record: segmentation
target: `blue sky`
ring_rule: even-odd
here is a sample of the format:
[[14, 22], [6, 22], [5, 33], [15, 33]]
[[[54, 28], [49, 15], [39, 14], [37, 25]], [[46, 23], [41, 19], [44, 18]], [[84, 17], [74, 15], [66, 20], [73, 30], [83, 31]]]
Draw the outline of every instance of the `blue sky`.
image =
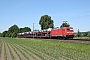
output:
[[20, 27], [24, 27], [26, 26], [31, 28], [31, 30], [34, 22], [35, 26], [35, 29], [40, 29], [39, 21], [41, 16], [47, 14], [52, 17], [52, 18], [54, 21], [54, 25], [55, 27], [59, 27], [62, 23], [64, 21], [68, 21], [69, 24], [73, 27], [75, 32], [77, 32], [78, 28], [81, 31], [90, 31], [90, 0], [0, 0], [0, 32], [2, 32], [6, 30], [8, 30], [9, 27], [15, 24], [19, 26]]

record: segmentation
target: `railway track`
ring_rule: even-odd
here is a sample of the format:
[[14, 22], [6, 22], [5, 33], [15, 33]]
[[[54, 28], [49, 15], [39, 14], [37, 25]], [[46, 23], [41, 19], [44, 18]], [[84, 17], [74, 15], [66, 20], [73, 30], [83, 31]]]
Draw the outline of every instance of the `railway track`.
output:
[[86, 41], [90, 41], [90, 39], [73, 39], [71, 40], [75, 40]]
[[[81, 43], [90, 44], [90, 39], [74, 39], [66, 40], [54, 39], [42, 39], [36, 38], [34, 39], [41, 40], [54, 40], [52, 41], [56, 40], [55, 41], [68, 42]], [[32, 37], [32, 39], [33, 39], [33, 38]]]
[[79, 43], [90, 44], [90, 40], [82, 40], [78, 39], [80, 40], [76, 39], [72, 39], [74, 40], [59, 40], [65, 42], [70, 42]]

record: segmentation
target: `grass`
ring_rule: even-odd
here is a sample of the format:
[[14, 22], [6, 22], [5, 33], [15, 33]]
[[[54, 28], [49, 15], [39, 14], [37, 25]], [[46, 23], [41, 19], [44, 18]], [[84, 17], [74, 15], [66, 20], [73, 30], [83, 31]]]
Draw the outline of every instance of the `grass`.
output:
[[[2, 40], [13, 43], [14, 44], [23, 45], [21, 46], [25, 45], [34, 49], [48, 55], [49, 56], [54, 57], [52, 58], [58, 59], [60, 57], [67, 60], [72, 60], [70, 59], [75, 60], [90, 60], [90, 56], [89, 58], [90, 54], [90, 44], [77, 43], [73, 43], [72, 41], [72, 43], [68, 42], [63, 42], [52, 40], [54, 41], [45, 40], [41, 40], [35, 39], [31, 40], [33, 39], [27, 39], [13, 38], [1, 38], [1, 40]], [[29, 49], [27, 48], [24, 48], [29, 50], [27, 51], [29, 51], [33, 53], [38, 56], [44, 60], [45, 59], [41, 57], [44, 57], [40, 54], [36, 53]]]
[[74, 37], [74, 39], [86, 39], [90, 40], [90, 38], [88, 37]]

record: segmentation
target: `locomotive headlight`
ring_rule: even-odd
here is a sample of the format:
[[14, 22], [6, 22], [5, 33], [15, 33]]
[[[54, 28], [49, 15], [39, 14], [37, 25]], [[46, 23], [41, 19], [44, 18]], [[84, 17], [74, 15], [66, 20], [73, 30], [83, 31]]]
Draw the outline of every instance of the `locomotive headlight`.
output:
[[73, 31], [72, 33], [74, 33]]
[[69, 33], [68, 31], [67, 33]]

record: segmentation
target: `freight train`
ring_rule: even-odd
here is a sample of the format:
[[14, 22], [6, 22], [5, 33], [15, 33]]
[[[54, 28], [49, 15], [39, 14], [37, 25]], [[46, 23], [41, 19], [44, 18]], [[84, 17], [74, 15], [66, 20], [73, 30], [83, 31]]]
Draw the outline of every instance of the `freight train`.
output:
[[20, 38], [40, 38], [53, 39], [73, 39], [74, 35], [74, 31], [73, 27], [61, 27], [63, 28], [59, 28], [53, 29], [51, 28], [44, 30], [33, 31], [27, 32], [19, 33], [16, 35]]

